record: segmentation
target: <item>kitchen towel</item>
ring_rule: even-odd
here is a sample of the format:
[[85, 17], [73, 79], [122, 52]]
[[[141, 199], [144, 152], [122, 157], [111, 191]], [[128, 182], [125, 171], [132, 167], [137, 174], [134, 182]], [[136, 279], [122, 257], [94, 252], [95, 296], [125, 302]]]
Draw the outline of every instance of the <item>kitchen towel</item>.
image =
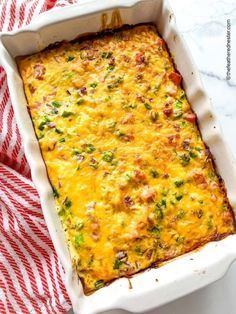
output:
[[[0, 314], [6, 314], [36, 313], [55, 314], [63, 313], [69, 310], [71, 306], [64, 284], [64, 273], [55, 251], [46, 226], [41, 209], [38, 195], [31, 180], [30, 170], [25, 156], [21, 138], [15, 119], [8, 88], [6, 74], [0, 65]], [[40, 14], [55, 7], [73, 4], [78, 1], [68, 0], [47, 1], [37, 0], [0, 0], [0, 32], [15, 30], [28, 24]]]

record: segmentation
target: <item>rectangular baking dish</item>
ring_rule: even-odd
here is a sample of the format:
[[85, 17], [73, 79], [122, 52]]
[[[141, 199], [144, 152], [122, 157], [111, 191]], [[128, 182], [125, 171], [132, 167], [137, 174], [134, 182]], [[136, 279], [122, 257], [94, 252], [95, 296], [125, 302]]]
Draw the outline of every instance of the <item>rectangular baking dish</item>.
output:
[[63, 40], [72, 40], [80, 34], [99, 31], [103, 23], [103, 27], [109, 24], [113, 18], [113, 26], [119, 26], [120, 21], [111, 17], [115, 9], [119, 10], [123, 24], [134, 24], [146, 22], [152, 22], [156, 24], [159, 32], [166, 42], [173, 57], [177, 68], [183, 77], [183, 85], [190, 103], [198, 118], [199, 127], [204, 141], [209, 147], [215, 159], [217, 170], [225, 182], [229, 200], [236, 213], [236, 165], [222, 138], [220, 129], [208, 98], [202, 87], [198, 73], [185, 44], [177, 29], [173, 13], [166, 0], [110, 0], [96, 1], [80, 1], [78, 5], [53, 10], [41, 15], [31, 25], [14, 32], [1, 34], [0, 39], [0, 60], [7, 74], [9, 90], [17, 121], [23, 140], [26, 156], [31, 168], [32, 177], [39, 194], [44, 215], [51, 237], [65, 271], [65, 284], [73, 306], [74, 313], [87, 314], [94, 314], [116, 309], [122, 309], [133, 312], [139, 313], [150, 310], [196, 290], [222, 277], [236, 257], [236, 235], [232, 235], [218, 242], [211, 242], [198, 250], [175, 259], [156, 269], [150, 269], [136, 275], [129, 281], [124, 278], [118, 279], [108, 286], [88, 296], [84, 296], [81, 284], [76, 273], [72, 268], [70, 257], [63, 231], [56, 211], [51, 187], [49, 183], [46, 170], [28, 111], [22, 81], [19, 75], [14, 58], [19, 55], [31, 54], [41, 50], [50, 44]]

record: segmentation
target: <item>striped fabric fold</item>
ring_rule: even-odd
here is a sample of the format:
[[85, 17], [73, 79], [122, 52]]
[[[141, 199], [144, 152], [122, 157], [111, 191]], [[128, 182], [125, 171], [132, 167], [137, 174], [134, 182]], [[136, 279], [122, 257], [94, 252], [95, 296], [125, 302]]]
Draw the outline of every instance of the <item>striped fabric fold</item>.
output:
[[[15, 119], [13, 109], [11, 104], [5, 71], [0, 65], [0, 313], [18, 313], [38, 313], [55, 314], [64, 313], [70, 309], [71, 305], [64, 284], [64, 272], [50, 238], [43, 216], [38, 195], [31, 180], [30, 169], [25, 156], [21, 138]], [[55, 7], [75, 4], [75, 0], [50, 0], [46, 1], [38, 0], [0, 0], [0, 31], [11, 31], [28, 24], [40, 14]]]

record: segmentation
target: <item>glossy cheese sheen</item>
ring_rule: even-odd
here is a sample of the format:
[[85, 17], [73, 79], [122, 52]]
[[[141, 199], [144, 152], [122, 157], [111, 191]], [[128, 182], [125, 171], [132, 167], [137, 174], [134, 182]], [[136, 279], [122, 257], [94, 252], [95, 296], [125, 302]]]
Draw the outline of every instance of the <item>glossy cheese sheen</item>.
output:
[[159, 36], [153, 25], [132, 26], [114, 32], [100, 34], [71, 43], [63, 43], [31, 56], [23, 57], [18, 60], [19, 69], [22, 76], [29, 109], [53, 189], [58, 210], [67, 238], [74, 266], [82, 282], [86, 294], [102, 287], [116, 278], [130, 275], [185, 253], [209, 241], [219, 239], [235, 231], [232, 211], [228, 202], [222, 181], [216, 174], [209, 151], [203, 143], [196, 122], [196, 118], [191, 109], [181, 85], [181, 77], [176, 71], [164, 42]]

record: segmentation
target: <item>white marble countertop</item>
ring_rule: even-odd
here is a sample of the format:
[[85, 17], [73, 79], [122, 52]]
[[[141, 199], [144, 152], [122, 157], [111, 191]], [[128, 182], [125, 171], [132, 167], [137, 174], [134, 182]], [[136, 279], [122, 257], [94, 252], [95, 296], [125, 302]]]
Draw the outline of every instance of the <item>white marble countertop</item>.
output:
[[[225, 137], [236, 160], [236, 0], [169, 0], [176, 17], [178, 27], [187, 42], [196, 64], [200, 72], [203, 84], [211, 100]], [[235, 298], [236, 284], [236, 261], [231, 267], [225, 277], [213, 284], [205, 288], [179, 299], [147, 314], [236, 314], [236, 302]], [[227, 20], [230, 19], [231, 25], [231, 80], [226, 81], [227, 33]], [[120, 314], [126, 312], [120, 311], [113, 311], [112, 314]]]

